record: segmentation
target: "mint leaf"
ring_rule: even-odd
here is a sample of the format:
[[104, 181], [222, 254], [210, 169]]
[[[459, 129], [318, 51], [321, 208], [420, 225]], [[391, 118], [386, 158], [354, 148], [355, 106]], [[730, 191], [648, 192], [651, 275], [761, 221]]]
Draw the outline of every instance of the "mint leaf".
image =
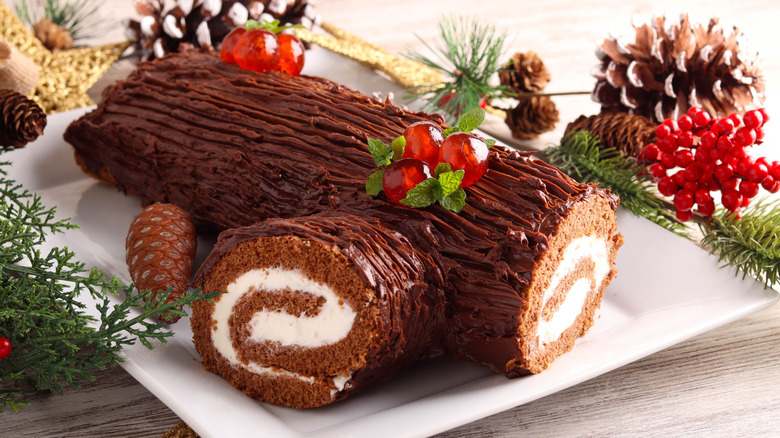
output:
[[444, 172], [438, 176], [438, 180], [441, 191], [441, 196], [437, 196], [437, 200], [440, 201], [456, 192], [460, 187], [462, 181], [465, 174], [464, 170], [460, 169], [455, 171]]
[[451, 134], [456, 132], [460, 132], [460, 129], [456, 126], [457, 127], [452, 127], [448, 128], [443, 131], [443, 137], [445, 137], [445, 138]]
[[413, 188], [408, 191], [406, 197], [399, 202], [413, 208], [424, 208], [433, 204], [436, 200], [434, 193], [434, 189], [439, 185], [438, 180], [434, 178], [429, 178], [419, 183]]
[[451, 170], [451, 166], [447, 163], [438, 163], [434, 171], [434, 176], [437, 177], [441, 174], [446, 172], [450, 172]]
[[490, 148], [491, 148], [496, 144], [496, 140], [494, 139], [485, 138], [484, 141], [489, 149]]
[[306, 28], [306, 26], [300, 24], [280, 26], [281, 22], [277, 18], [272, 21], [262, 21], [262, 22], [252, 19], [246, 20], [245, 28], [246, 30], [259, 29], [264, 29], [276, 34], [277, 34], [287, 29], [294, 28]]
[[391, 164], [391, 158], [393, 154], [393, 149], [380, 140], [376, 139], [369, 138], [367, 139], [368, 145], [368, 149], [370, 153], [374, 159], [377, 167], [379, 167]]
[[485, 120], [485, 112], [482, 108], [476, 107], [469, 111], [464, 114], [458, 121], [457, 126], [460, 131], [468, 133], [479, 127]]
[[380, 169], [371, 174], [368, 179], [366, 183], [366, 192], [371, 196], [376, 196], [383, 191], [383, 178], [385, 170], [384, 169]]
[[460, 213], [465, 206], [466, 193], [463, 188], [458, 188], [454, 193], [439, 200], [440, 205], [445, 209], [456, 213]]
[[391, 160], [396, 161], [402, 158], [405, 149], [406, 143], [405, 137], [402, 135], [392, 141], [391, 146], [393, 150], [393, 156]]

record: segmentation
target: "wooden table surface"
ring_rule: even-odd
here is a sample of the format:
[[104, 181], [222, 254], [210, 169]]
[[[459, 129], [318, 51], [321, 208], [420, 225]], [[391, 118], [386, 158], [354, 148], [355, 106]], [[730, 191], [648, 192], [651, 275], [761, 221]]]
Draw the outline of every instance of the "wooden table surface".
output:
[[[443, 433], [446, 437], [590, 436], [780, 436], [780, 306], [776, 306], [707, 333], [566, 390]], [[456, 0], [410, 1], [319, 0], [318, 11], [327, 20], [392, 51], [399, 52], [422, 45], [416, 36], [426, 40], [437, 35], [436, 23], [440, 16], [452, 13], [472, 14], [492, 21], [512, 34], [507, 56], [516, 51], [534, 50], [541, 55], [553, 75], [548, 91], [590, 90], [595, 80], [588, 74], [596, 61], [594, 52], [596, 41], [610, 33], [632, 37], [631, 25], [634, 14], [666, 14], [672, 18], [685, 11], [701, 22], [715, 16], [742, 29], [761, 56], [767, 83], [767, 106], [780, 125], [780, 88], [780, 45], [776, 44], [780, 11], [780, 0], [638, 1], [473, 1]], [[0, 436], [27, 437], [159, 437], [179, 422], [179, 418], [120, 367], [100, 373], [97, 380], [59, 396], [37, 398], [18, 414], [2, 414]], [[586, 96], [555, 98], [563, 120], [556, 131], [543, 138], [555, 142], [565, 124], [580, 114], [596, 113], [599, 107]], [[106, 11], [120, 18], [134, 14], [131, 0], [104, 1]], [[780, 139], [780, 127], [768, 128], [768, 149]], [[113, 42], [124, 38], [121, 28], [103, 39]], [[113, 79], [127, 72], [114, 70], [108, 76]], [[776, 150], [764, 150], [764, 155], [780, 155]]]

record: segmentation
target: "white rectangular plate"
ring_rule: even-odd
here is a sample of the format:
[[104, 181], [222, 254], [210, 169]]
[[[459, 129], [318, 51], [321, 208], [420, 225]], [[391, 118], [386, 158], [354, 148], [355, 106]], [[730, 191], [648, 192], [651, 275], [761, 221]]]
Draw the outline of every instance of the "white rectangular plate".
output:
[[[317, 437], [352, 436], [397, 437], [426, 436], [452, 428], [561, 390], [769, 306], [778, 299], [778, 294], [751, 279], [741, 280], [732, 268], [719, 268], [717, 260], [695, 245], [653, 224], [620, 211], [618, 223], [626, 241], [618, 256], [618, 277], [609, 287], [594, 326], [570, 353], [564, 355], [542, 374], [510, 380], [471, 363], [446, 359], [422, 363], [408, 369], [383, 384], [328, 407], [300, 411], [258, 403], [228, 385], [221, 378], [203, 370], [191, 341], [191, 332], [186, 319], [173, 326], [176, 336], [171, 342], [149, 351], [138, 344], [124, 349], [124, 368], [204, 437], [248, 436], [258, 433], [275, 437]], [[47, 244], [70, 247], [86, 263], [118, 276], [123, 282], [130, 282], [124, 260], [124, 241], [129, 224], [140, 209], [140, 201], [86, 177], [74, 163], [71, 147], [61, 139], [67, 125], [86, 110], [50, 116], [45, 135], [25, 148], [5, 154], [4, 158], [13, 162], [8, 175], [41, 195], [45, 204], [58, 207], [58, 217], [69, 217], [82, 228], [52, 237]], [[201, 242], [200, 259], [208, 249], [208, 242]], [[91, 307], [95, 302], [86, 295], [82, 300]]]

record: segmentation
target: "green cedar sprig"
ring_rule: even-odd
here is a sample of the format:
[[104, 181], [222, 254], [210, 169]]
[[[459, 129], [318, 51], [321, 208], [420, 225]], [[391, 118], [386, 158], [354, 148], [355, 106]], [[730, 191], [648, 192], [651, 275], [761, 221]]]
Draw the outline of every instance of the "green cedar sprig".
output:
[[509, 91], [508, 87], [490, 84], [490, 79], [501, 67], [500, 59], [507, 37], [506, 32], [499, 32], [493, 25], [469, 16], [442, 17], [439, 23], [441, 38], [436, 44], [430, 44], [421, 38], [422, 42], [433, 55], [433, 57], [420, 53], [410, 53], [408, 57], [443, 73], [444, 79], [441, 83], [411, 88], [410, 92], [417, 98], [427, 101], [425, 110], [429, 112], [443, 111], [451, 122], [469, 109], [478, 107], [481, 101], [500, 97]]
[[[439, 163], [434, 171], [434, 176], [419, 183], [413, 188], [408, 191], [406, 197], [399, 202], [413, 208], [424, 208], [438, 202], [445, 209], [458, 213], [465, 207], [466, 193], [464, 189], [460, 187], [465, 174], [463, 170], [452, 171], [451, 166], [446, 163]], [[380, 140], [367, 138], [368, 149], [379, 169], [370, 175], [366, 183], [366, 191], [371, 196], [378, 196], [383, 190], [383, 178], [386, 167], [403, 156], [406, 141], [403, 135], [398, 137], [389, 145]], [[478, 128], [485, 121], [485, 111], [477, 107], [469, 111], [460, 118], [455, 125], [443, 131], [444, 138], [453, 132], [462, 132], [469, 133]], [[483, 139], [489, 148], [497, 143], [492, 139]]]
[[623, 155], [616, 149], [601, 145], [596, 137], [585, 131], [578, 131], [563, 138], [560, 145], [546, 149], [545, 153], [551, 163], [580, 182], [597, 182], [604, 187], [609, 189], [619, 197], [622, 206], [638, 216], [644, 217], [678, 234], [685, 236], [688, 227], [676, 219], [675, 214], [667, 208], [664, 202], [656, 196], [653, 184], [648, 174], [632, 159]]
[[[119, 353], [123, 346], [139, 341], [148, 348], [152, 348], [154, 340], [164, 342], [173, 334], [160, 323], [149, 322], [149, 318], [168, 312], [183, 315], [176, 307], [190, 304], [196, 300], [212, 298], [214, 294], [199, 294], [197, 290], [186, 293], [178, 300], [163, 303], [170, 292], [162, 293], [155, 299], [151, 299], [153, 291], [144, 291], [132, 296], [132, 288], [96, 269], [89, 269], [67, 248], [54, 247], [47, 251], [40, 250], [47, 236], [78, 227], [68, 220], [55, 220], [56, 210], [44, 206], [39, 195], [27, 191], [19, 184], [9, 179], [1, 163], [0, 168], [0, 243], [0, 335], [12, 341], [12, 353], [0, 362], [0, 413], [6, 407], [16, 411], [28, 404], [27, 397], [36, 393], [61, 393], [64, 386], [78, 386], [81, 382], [94, 380], [95, 372], [122, 361]], [[98, 316], [91, 316], [79, 296], [88, 293], [99, 303], [95, 306]], [[124, 295], [125, 299], [117, 304], [110, 295]]]

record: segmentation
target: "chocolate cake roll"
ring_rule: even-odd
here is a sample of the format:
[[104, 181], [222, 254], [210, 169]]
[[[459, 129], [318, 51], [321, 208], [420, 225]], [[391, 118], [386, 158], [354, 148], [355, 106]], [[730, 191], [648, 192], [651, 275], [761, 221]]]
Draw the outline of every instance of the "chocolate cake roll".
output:
[[[496, 146], [491, 149], [488, 172], [467, 190], [467, 204], [459, 215], [435, 205], [422, 210], [399, 207], [382, 195], [374, 199], [365, 193], [365, 181], [376, 168], [365, 143], [368, 136], [389, 142], [415, 121], [427, 120], [444, 125], [440, 116], [412, 112], [361, 94], [321, 78], [244, 71], [209, 54], [191, 51], [143, 64], [127, 79], [108, 90], [97, 109], [71, 124], [64, 137], [74, 146], [77, 161], [86, 172], [141, 198], [144, 203], [169, 202], [185, 208], [202, 229], [222, 230], [252, 225], [269, 218], [295, 219], [307, 216], [338, 213], [346, 223], [359, 218], [403, 235], [418, 259], [431, 261], [420, 266], [423, 280], [442, 277], [441, 287], [431, 282], [427, 290], [443, 303], [446, 319], [445, 330], [431, 329], [428, 345], [442, 345], [450, 354], [476, 361], [510, 376], [541, 372], [591, 326], [604, 290], [615, 273], [613, 264], [623, 237], [617, 232], [615, 214], [618, 198], [596, 186], [579, 184], [556, 169], [523, 153]], [[284, 226], [274, 220], [258, 227], [270, 232], [245, 245], [266, 248], [255, 256], [266, 260], [275, 250], [268, 237], [299, 242], [298, 249], [312, 247], [300, 242], [329, 240], [323, 235], [277, 234]], [[205, 315], [215, 312], [204, 303], [195, 306], [194, 335], [204, 343], [212, 336]], [[238, 273], [255, 269], [254, 258], [239, 256], [234, 268]], [[351, 265], [369, 289], [377, 287], [365, 279], [356, 259], [346, 258], [341, 266]], [[197, 276], [206, 284], [211, 276], [208, 262]], [[322, 383], [322, 391], [338, 389], [338, 385]], [[231, 282], [212, 283], [219, 290]], [[230, 248], [217, 258], [232, 257]], [[314, 263], [315, 256], [296, 257]], [[401, 331], [386, 336], [406, 336]]]

